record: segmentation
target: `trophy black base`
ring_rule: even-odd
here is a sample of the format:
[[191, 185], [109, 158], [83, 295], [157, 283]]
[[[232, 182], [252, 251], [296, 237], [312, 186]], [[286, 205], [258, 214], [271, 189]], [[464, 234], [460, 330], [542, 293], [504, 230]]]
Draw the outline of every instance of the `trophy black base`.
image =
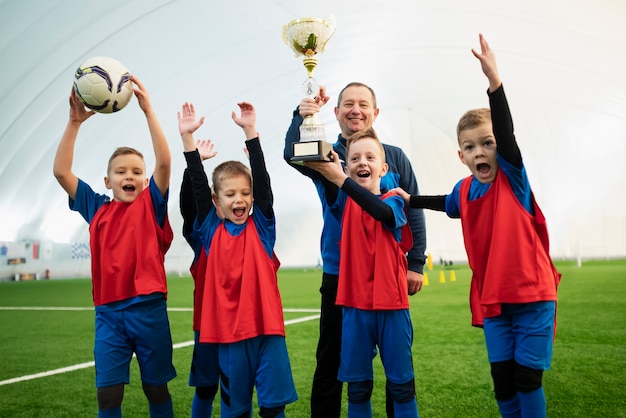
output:
[[293, 143], [293, 156], [291, 159], [292, 162], [317, 161], [331, 161], [331, 152], [333, 149], [333, 145], [325, 141], [306, 141], [302, 142], [297, 142]]

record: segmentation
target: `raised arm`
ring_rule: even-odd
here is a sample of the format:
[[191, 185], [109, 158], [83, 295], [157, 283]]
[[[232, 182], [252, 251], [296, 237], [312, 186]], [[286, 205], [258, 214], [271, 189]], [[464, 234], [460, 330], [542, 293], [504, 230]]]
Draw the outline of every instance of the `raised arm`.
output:
[[495, 55], [491, 49], [483, 35], [479, 33], [479, 40], [481, 48], [480, 53], [474, 49], [472, 50], [473, 55], [480, 61], [483, 72], [488, 79], [489, 83], [489, 92], [492, 92], [499, 88], [502, 83], [500, 79], [496, 64]]
[[273, 196], [270, 179], [269, 175], [267, 171], [264, 156], [260, 143], [259, 135], [256, 129], [256, 111], [253, 105], [247, 102], [238, 103], [240, 110], [240, 117], [233, 111], [231, 116], [234, 122], [243, 129], [246, 139], [246, 148], [250, 163], [253, 180], [253, 195], [255, 204], [267, 219], [274, 217], [273, 206]]
[[[193, 183], [200, 184], [209, 184], [206, 178], [206, 174], [202, 175], [193, 171], [196, 177], [193, 182], [189, 170], [185, 169], [181, 186], [179, 198], [179, 202], [182, 218], [183, 216], [183, 234], [186, 238], [193, 230], [193, 225], [198, 213], [197, 205], [203, 208], [201, 219], [204, 220], [212, 206], [210, 191], [201, 193], [197, 199], [194, 194]], [[215, 151], [213, 143], [208, 140], [196, 140], [196, 146], [197, 152], [202, 161], [212, 158], [217, 155], [217, 151]], [[188, 154], [196, 154], [193, 150]], [[201, 203], [196, 203], [199, 198]]]
[[479, 40], [481, 48], [480, 52], [472, 49], [473, 55], [480, 61], [482, 70], [489, 82], [488, 94], [490, 103], [493, 129], [497, 145], [497, 151], [503, 158], [517, 168], [522, 168], [522, 157], [514, 135], [513, 122], [508, 104], [497, 68], [495, 56], [489, 45], [481, 33], [479, 35]]
[[134, 93], [141, 109], [144, 113], [147, 121], [155, 156], [154, 180], [162, 195], [164, 197], [169, 188], [171, 169], [171, 155], [168, 143], [152, 105], [148, 92], [142, 82], [133, 75], [131, 79], [135, 85], [134, 89]]
[[184, 178], [181, 193], [186, 193], [181, 198], [181, 204], [183, 197], [187, 203], [187, 210], [184, 214], [188, 217], [192, 216], [191, 208], [188, 203], [189, 201], [189, 187], [191, 187], [195, 204], [196, 215], [200, 223], [202, 223], [213, 207], [211, 196], [211, 190], [209, 186], [208, 180], [201, 160], [211, 158], [216, 155], [210, 140], [194, 142], [193, 133], [204, 123], [204, 116], [197, 120], [194, 105], [189, 103], [184, 103], [180, 112], [177, 113], [179, 129], [183, 145], [184, 154], [187, 164], [187, 168], [184, 174], [188, 179]]
[[75, 143], [79, 129], [83, 122], [96, 113], [93, 111], [88, 111], [83, 104], [77, 97], [72, 89], [69, 99], [70, 109], [69, 119], [65, 130], [58, 146], [53, 165], [53, 173], [59, 183], [69, 196], [70, 198], [74, 199], [78, 185], [78, 177], [73, 173], [72, 169]]
[[183, 225], [182, 229], [183, 235], [186, 239], [193, 231], [193, 224], [197, 216], [197, 212], [190, 175], [187, 169], [185, 169], [180, 189], [179, 198], [179, 206], [183, 221]]

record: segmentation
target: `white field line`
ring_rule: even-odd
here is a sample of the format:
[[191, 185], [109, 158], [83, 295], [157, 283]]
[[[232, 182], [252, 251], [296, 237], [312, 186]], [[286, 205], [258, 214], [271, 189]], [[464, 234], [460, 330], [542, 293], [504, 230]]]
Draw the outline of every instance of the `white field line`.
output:
[[95, 309], [92, 307], [36, 307], [14, 306], [0, 306], [0, 310], [5, 311], [92, 311]]
[[[92, 311], [95, 309], [92, 307], [38, 307], [16, 306], [0, 306], [0, 311]], [[290, 308], [286, 308], [282, 311], [293, 313], [319, 313], [321, 309], [310, 309]], [[175, 308], [169, 307], [167, 311], [178, 312], [191, 312], [193, 308]]]
[[[48, 371], [0, 381], [0, 386], [10, 384], [21, 382], [73, 371], [95, 366], [94, 361], [83, 363]], [[315, 313], [317, 314], [285, 321], [285, 326], [308, 321], [320, 318], [319, 309], [283, 309], [284, 312], [307, 313]], [[0, 307], [0, 310], [19, 310], [42, 311], [62, 311], [93, 310], [93, 307], [85, 308], [81, 308], [43, 307]], [[176, 349], [194, 345], [194, 340], [189, 341], [173, 344], [173, 348]], [[168, 308], [168, 311], [192, 311], [192, 308]]]

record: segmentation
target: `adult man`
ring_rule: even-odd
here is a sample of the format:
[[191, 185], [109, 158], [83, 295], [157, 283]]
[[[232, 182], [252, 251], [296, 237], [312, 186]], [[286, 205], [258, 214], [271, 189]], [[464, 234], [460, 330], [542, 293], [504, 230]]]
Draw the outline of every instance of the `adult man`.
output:
[[[325, 87], [321, 87], [316, 99], [304, 98], [293, 114], [292, 122], [287, 132], [285, 140], [284, 159], [303, 174], [312, 179], [320, 197], [324, 221], [321, 239], [321, 253], [323, 264], [323, 277], [320, 292], [322, 296], [321, 301], [320, 333], [316, 355], [317, 364], [314, 376], [311, 398], [311, 417], [340, 417], [342, 384], [337, 378], [340, 360], [341, 342], [341, 308], [335, 305], [339, 267], [339, 242], [341, 234], [341, 224], [329, 214], [329, 202], [335, 202], [334, 196], [329, 196], [327, 188], [328, 181], [316, 171], [290, 161], [293, 154], [292, 144], [300, 139], [299, 128], [305, 116], [313, 115], [331, 98], [326, 95]], [[337, 141], [333, 146], [340, 159], [345, 160], [346, 148], [346, 139], [355, 132], [371, 127], [379, 113], [374, 92], [370, 87], [362, 83], [351, 82], [341, 91], [334, 111], [341, 130]], [[425, 261], [426, 236], [423, 210], [409, 209], [408, 216], [413, 237], [414, 245], [407, 255], [408, 263], [408, 291], [411, 296], [421, 290], [423, 279], [423, 268]], [[409, 159], [400, 148], [384, 144], [385, 153], [389, 169], [381, 182], [381, 188], [388, 190], [394, 187], [401, 187], [408, 192], [413, 189], [419, 195], [417, 182]], [[387, 413], [392, 417], [393, 411], [387, 401]]]

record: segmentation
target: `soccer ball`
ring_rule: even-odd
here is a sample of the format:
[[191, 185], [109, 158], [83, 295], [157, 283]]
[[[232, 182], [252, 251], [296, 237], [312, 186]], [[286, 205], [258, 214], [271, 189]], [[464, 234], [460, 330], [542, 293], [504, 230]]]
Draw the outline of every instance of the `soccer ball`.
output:
[[74, 83], [74, 90], [78, 98], [86, 107], [100, 113], [111, 113], [116, 112], [124, 108], [129, 102], [133, 94], [133, 84], [130, 79], [131, 75], [123, 64], [116, 60], [108, 57], [94, 57], [89, 59], [76, 69]]

